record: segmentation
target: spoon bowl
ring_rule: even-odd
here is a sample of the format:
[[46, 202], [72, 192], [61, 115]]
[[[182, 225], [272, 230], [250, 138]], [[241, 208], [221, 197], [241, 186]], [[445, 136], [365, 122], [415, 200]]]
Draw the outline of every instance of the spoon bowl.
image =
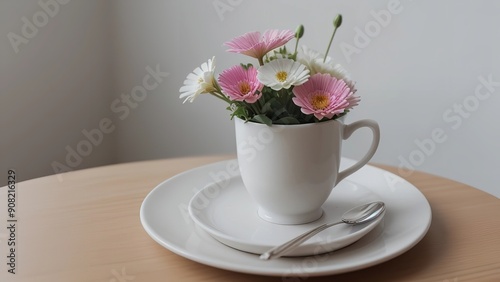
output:
[[382, 214], [385, 210], [385, 204], [382, 202], [374, 202], [364, 205], [358, 206], [349, 210], [343, 214], [342, 218], [342, 222], [349, 224], [359, 224], [370, 221], [376, 218]]
[[267, 260], [280, 257], [291, 251], [310, 238], [322, 231], [333, 226], [343, 223], [354, 225], [365, 223], [373, 220], [385, 213], [385, 204], [382, 202], [373, 202], [367, 204], [355, 207], [345, 212], [342, 217], [341, 221], [333, 223], [327, 223], [319, 226], [298, 236], [283, 244], [275, 247], [262, 254], [259, 259]]

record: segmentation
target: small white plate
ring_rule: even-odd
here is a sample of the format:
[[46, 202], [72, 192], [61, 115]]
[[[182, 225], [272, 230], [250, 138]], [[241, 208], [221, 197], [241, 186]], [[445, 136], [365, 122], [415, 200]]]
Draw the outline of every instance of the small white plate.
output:
[[[225, 246], [201, 229], [191, 218], [188, 212], [188, 205], [194, 194], [211, 183], [239, 175], [236, 159], [202, 166], [177, 175], [165, 181], [152, 190], [143, 201], [140, 212], [141, 222], [146, 232], [160, 245], [179, 255], [200, 263], [223, 269], [254, 274], [280, 276], [284, 278], [295, 276], [306, 277], [337, 274], [369, 267], [389, 260], [409, 250], [423, 238], [431, 224], [431, 209], [426, 199], [417, 188], [405, 180], [389, 172], [367, 165], [344, 180], [358, 187], [365, 187], [386, 204], [386, 212], [383, 222], [354, 244], [343, 249], [317, 256], [282, 258], [268, 261], [260, 260], [257, 255], [244, 252]], [[343, 168], [355, 164], [353, 160], [342, 158], [341, 163]], [[364, 203], [370, 200], [361, 198], [358, 203]], [[353, 192], [357, 191], [354, 187]]]
[[[366, 202], [381, 201], [379, 197], [367, 188], [360, 185], [356, 185], [347, 180], [339, 184], [333, 191], [328, 199], [323, 205], [323, 216], [319, 219], [308, 224], [292, 225], [281, 225], [268, 222], [260, 218], [257, 213], [258, 207], [247, 192], [240, 176], [236, 176], [223, 181], [215, 182], [208, 185], [196, 194], [189, 203], [188, 210], [193, 220], [201, 227], [220, 242], [239, 250], [256, 254], [260, 254], [305, 232], [325, 223], [339, 222], [344, 212], [360, 204], [360, 199]], [[286, 255], [293, 256], [317, 255], [336, 250], [354, 243], [373, 229], [383, 219], [382, 215], [374, 221], [356, 226], [345, 224], [336, 225], [316, 235]]]

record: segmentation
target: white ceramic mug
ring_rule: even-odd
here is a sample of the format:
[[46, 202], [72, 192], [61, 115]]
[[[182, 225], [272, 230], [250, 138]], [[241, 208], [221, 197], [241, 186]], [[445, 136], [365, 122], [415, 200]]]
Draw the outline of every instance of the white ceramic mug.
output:
[[[372, 120], [360, 120], [348, 125], [336, 120], [317, 123], [294, 125], [276, 125], [268, 126], [260, 123], [248, 122], [235, 118], [235, 122], [238, 162], [243, 182], [248, 192], [259, 207], [258, 212], [259, 216], [269, 222], [281, 224], [301, 224], [313, 221], [321, 217], [323, 212], [321, 207], [329, 196], [332, 190], [339, 182], [365, 165], [373, 156], [379, 144], [380, 134], [378, 124]], [[373, 138], [370, 148], [363, 158], [349, 168], [339, 172], [342, 141], [349, 138], [353, 132], [362, 127], [370, 128], [373, 134]]]

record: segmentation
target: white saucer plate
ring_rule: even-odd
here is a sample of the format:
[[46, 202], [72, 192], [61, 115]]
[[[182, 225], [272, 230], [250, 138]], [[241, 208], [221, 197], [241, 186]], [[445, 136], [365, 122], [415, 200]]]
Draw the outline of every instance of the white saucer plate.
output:
[[[270, 249], [322, 224], [341, 221], [341, 216], [344, 212], [358, 204], [361, 198], [367, 203], [380, 200], [378, 196], [365, 187], [354, 184], [347, 180], [336, 187], [322, 207], [324, 215], [319, 219], [308, 224], [292, 225], [283, 225], [270, 223], [260, 218], [257, 212], [258, 208], [247, 192], [241, 178], [236, 176], [224, 181], [220, 181], [209, 184], [195, 195], [190, 202], [188, 208], [191, 217], [199, 226], [219, 241], [229, 246], [239, 250], [256, 254], [261, 254]], [[285, 256], [297, 256], [316, 255], [336, 250], [354, 243], [378, 225], [384, 216], [381, 216], [371, 222], [354, 226], [346, 224], [337, 225], [318, 234], [287, 254]]]
[[[269, 261], [260, 260], [258, 255], [240, 251], [220, 243], [201, 228], [191, 218], [188, 211], [189, 204], [194, 195], [211, 183], [230, 182], [239, 176], [236, 159], [198, 167], [175, 176], [165, 181], [152, 190], [143, 201], [140, 212], [141, 223], [146, 231], [157, 243], [177, 254], [200, 263], [223, 269], [246, 273], [287, 277], [296, 276], [304, 277], [337, 274], [361, 269], [387, 261], [405, 252], [417, 244], [427, 232], [431, 222], [431, 209], [426, 199], [417, 188], [405, 180], [387, 171], [367, 165], [343, 181], [333, 190], [332, 195], [339, 192], [335, 189], [350, 191], [349, 202], [346, 206], [338, 206], [340, 214], [352, 206], [376, 200], [384, 201], [387, 209], [383, 220], [370, 232], [354, 244], [336, 251], [314, 256], [281, 258]], [[215, 199], [221, 194], [214, 190], [212, 195], [209, 191], [206, 195], [208, 200]], [[354, 164], [353, 160], [342, 158], [342, 168]], [[327, 212], [327, 216], [338, 214]], [[216, 216], [213, 220], [217, 224]]]

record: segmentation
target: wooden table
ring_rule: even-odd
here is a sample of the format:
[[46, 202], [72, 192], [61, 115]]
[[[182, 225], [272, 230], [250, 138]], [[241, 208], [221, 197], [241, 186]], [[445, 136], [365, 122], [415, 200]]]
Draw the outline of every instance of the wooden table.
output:
[[[0, 189], [0, 219], [3, 225], [0, 231], [0, 281], [65, 281], [101, 281], [105, 282], [150, 281], [282, 281], [281, 277], [269, 277], [250, 275], [223, 270], [199, 264], [172, 253], [152, 240], [143, 229], [139, 217], [140, 206], [146, 196], [154, 187], [167, 178], [194, 167], [234, 157], [229, 156], [172, 159], [120, 164], [71, 172], [56, 176], [49, 176], [18, 183], [16, 188], [15, 235], [16, 274], [8, 273], [9, 239], [11, 235], [7, 214], [7, 186]], [[429, 231], [422, 241], [403, 255], [384, 263], [362, 270], [330, 277], [307, 278], [309, 281], [500, 281], [500, 201], [495, 197], [463, 184], [426, 173], [414, 172], [407, 180], [419, 187], [430, 203], [433, 213], [432, 224]], [[376, 165], [396, 174], [397, 169], [388, 166]]]

